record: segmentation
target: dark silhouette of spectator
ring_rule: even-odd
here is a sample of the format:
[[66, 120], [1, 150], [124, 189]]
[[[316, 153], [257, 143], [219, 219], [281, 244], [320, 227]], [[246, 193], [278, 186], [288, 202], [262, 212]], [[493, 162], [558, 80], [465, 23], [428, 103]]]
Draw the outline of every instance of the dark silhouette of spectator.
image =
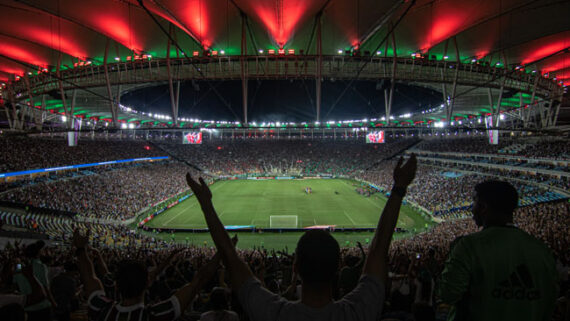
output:
[[463, 236], [452, 248], [442, 273], [439, 290], [440, 297], [443, 302], [454, 305], [450, 315], [450, 320], [549, 320], [552, 315], [557, 294], [557, 281], [555, 263], [551, 252], [544, 243], [513, 225], [513, 213], [518, 203], [518, 193], [510, 183], [499, 181], [486, 181], [475, 186], [474, 204], [472, 210], [475, 223], [483, 227], [482, 231]]
[[78, 307], [79, 303], [77, 296], [78, 288], [78, 272], [77, 265], [72, 262], [66, 262], [64, 265], [64, 272], [54, 277], [51, 283], [51, 291], [56, 305], [54, 313], [57, 320], [62, 321], [70, 321], [71, 313]]
[[210, 311], [201, 314], [200, 321], [238, 321], [239, 319], [237, 313], [229, 310], [228, 298], [229, 294], [227, 288], [215, 287], [210, 294], [210, 303], [211, 307]]
[[201, 289], [214, 275], [219, 265], [219, 255], [215, 255], [211, 261], [202, 267], [195, 277], [195, 281], [184, 286], [168, 299], [152, 305], [144, 305], [144, 297], [149, 277], [146, 267], [142, 263], [132, 260], [124, 260], [120, 262], [116, 277], [117, 288], [121, 298], [120, 303], [107, 298], [101, 282], [95, 273], [92, 261], [89, 254], [88, 245], [89, 235], [82, 235], [77, 229], [73, 236], [73, 242], [78, 260], [79, 269], [88, 301], [90, 318], [98, 320], [173, 320], [178, 318], [186, 309]]
[[298, 272], [302, 282], [300, 302], [291, 302], [263, 288], [260, 281], [255, 277], [246, 263], [239, 256], [232, 244], [229, 236], [216, 213], [211, 200], [212, 195], [205, 181], [201, 177], [198, 183], [187, 173], [187, 181], [199, 201], [212, 237], [230, 273], [232, 288], [237, 294], [242, 306], [252, 321], [281, 320], [374, 320], [380, 319], [384, 298], [384, 289], [388, 275], [388, 251], [397, 220], [403, 197], [416, 172], [416, 158], [414, 154], [404, 165], [401, 158], [393, 171], [394, 187], [382, 213], [363, 268], [363, 274], [356, 288], [337, 302], [333, 301], [333, 282], [337, 277], [340, 258], [340, 251], [338, 243], [329, 233], [321, 230], [313, 230], [305, 233], [298, 241], [293, 269]]

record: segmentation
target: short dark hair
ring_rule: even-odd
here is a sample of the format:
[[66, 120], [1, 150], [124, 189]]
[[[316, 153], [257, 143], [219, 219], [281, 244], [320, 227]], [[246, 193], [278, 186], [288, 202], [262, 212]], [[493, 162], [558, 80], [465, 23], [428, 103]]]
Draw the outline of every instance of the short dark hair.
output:
[[226, 289], [219, 287], [215, 287], [212, 291], [210, 295], [210, 301], [212, 310], [218, 310], [216, 311], [228, 309], [228, 293]]
[[332, 283], [338, 270], [340, 257], [340, 248], [338, 242], [327, 232], [323, 230], [312, 230], [305, 233], [298, 241], [296, 251], [296, 256], [298, 272], [303, 282], [311, 284], [326, 283]]
[[124, 260], [119, 263], [116, 275], [116, 283], [120, 294], [123, 299], [128, 298], [135, 298], [142, 294], [147, 287], [148, 277], [148, 273], [144, 265], [140, 262], [132, 260]]
[[494, 180], [490, 180], [479, 183], [475, 187], [476, 194], [479, 200], [485, 202], [490, 209], [496, 212], [507, 215], [511, 215], [518, 205], [518, 191], [509, 183], [504, 181]]
[[43, 240], [39, 240], [29, 245], [24, 249], [24, 255], [29, 258], [34, 258], [38, 256], [41, 250], [45, 245], [45, 243]]

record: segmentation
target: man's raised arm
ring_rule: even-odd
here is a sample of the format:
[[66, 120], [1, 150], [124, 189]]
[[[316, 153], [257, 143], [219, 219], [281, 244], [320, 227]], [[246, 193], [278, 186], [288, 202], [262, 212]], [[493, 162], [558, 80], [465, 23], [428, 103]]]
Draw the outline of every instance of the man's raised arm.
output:
[[383, 284], [386, 284], [388, 269], [388, 251], [395, 227], [398, 219], [400, 207], [408, 186], [415, 177], [417, 162], [415, 154], [412, 154], [409, 160], [403, 165], [403, 158], [400, 158], [394, 170], [394, 185], [389, 198], [383, 210], [374, 236], [369, 249], [369, 253], [364, 266], [363, 273], [373, 275], [379, 278]]
[[212, 203], [212, 194], [206, 183], [201, 177], [197, 183], [187, 172], [186, 178], [189, 186], [198, 200], [203, 212], [212, 238], [219, 252], [221, 253], [224, 263], [229, 271], [233, 290], [239, 289], [243, 283], [253, 276], [245, 262], [240, 259], [232, 242], [217, 214]]

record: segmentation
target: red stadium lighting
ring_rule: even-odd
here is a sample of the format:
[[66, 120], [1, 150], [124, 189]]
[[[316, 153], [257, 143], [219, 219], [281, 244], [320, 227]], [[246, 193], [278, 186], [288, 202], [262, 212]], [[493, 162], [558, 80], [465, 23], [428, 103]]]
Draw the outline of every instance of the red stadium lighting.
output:
[[223, 147], [219, 146], [218, 145], [217, 150], [222, 150], [222, 148]]
[[192, 53], [193, 57], [198, 57], [199, 56], [199, 52], [197, 51], [193, 51], [193, 55]]
[[294, 55], [295, 54], [295, 50], [293, 49], [289, 49], [288, 52], [289, 55]]
[[285, 53], [285, 49], [279, 49], [278, 52], [279, 55], [284, 55]]
[[132, 59], [132, 57], [131, 56], [127, 56], [126, 59], [127, 61], [131, 61]]
[[268, 52], [268, 54], [272, 55], [275, 54], [275, 50], [273, 49], [269, 49]]
[[212, 56], [217, 56], [218, 55], [218, 51], [216, 50], [215, 50], [211, 52]]
[[148, 151], [149, 149], [150, 151], [150, 146], [146, 145], [145, 147], [144, 145], [144, 149]]

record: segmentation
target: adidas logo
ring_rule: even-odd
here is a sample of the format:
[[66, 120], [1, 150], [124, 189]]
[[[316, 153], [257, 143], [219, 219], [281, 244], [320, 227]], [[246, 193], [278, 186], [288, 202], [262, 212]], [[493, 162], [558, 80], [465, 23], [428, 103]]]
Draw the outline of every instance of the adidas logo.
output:
[[501, 282], [493, 289], [492, 294], [493, 298], [508, 300], [527, 300], [531, 301], [541, 299], [540, 291], [534, 287], [534, 282], [527, 266], [523, 264], [521, 264], [512, 272], [508, 279]]

